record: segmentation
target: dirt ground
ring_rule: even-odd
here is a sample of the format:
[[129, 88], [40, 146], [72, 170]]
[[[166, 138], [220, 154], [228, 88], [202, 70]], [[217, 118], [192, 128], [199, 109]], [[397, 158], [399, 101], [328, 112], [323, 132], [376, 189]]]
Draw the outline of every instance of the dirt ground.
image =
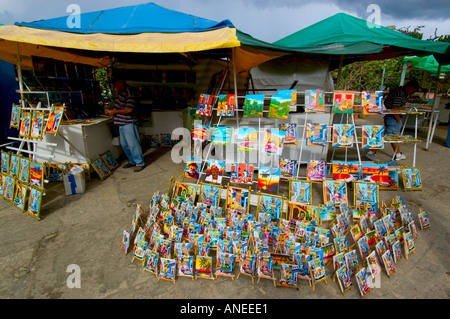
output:
[[[176, 283], [157, 279], [153, 274], [145, 271], [137, 260], [133, 261], [132, 254], [125, 255], [120, 248], [123, 230], [130, 230], [133, 213], [138, 202], [147, 209], [154, 191], [167, 192], [170, 177], [182, 172], [184, 165], [171, 162], [170, 149], [159, 148], [146, 151], [146, 168], [137, 174], [128, 169], [118, 168], [112, 175], [103, 181], [93, 178], [87, 184], [85, 193], [66, 196], [61, 182], [46, 183], [46, 194], [41, 211], [42, 220], [38, 221], [20, 211], [9, 202], [0, 199], [0, 298], [5, 299], [232, 299], [361, 299], [355, 279], [352, 278], [353, 288], [342, 296], [337, 283], [331, 279], [332, 266], [327, 267], [328, 285], [323, 282], [318, 283], [314, 292], [309, 286], [307, 281], [299, 281], [299, 289], [285, 288], [275, 288], [269, 279], [253, 285], [249, 277], [243, 275], [234, 280], [222, 276], [216, 280], [177, 278]], [[414, 253], [408, 259], [402, 258], [397, 265], [395, 273], [389, 279], [384, 270], [381, 275], [378, 288], [373, 288], [364, 299], [448, 299], [450, 295], [450, 263], [449, 248], [450, 210], [449, 206], [450, 182], [450, 149], [441, 145], [447, 133], [447, 126], [438, 126], [434, 142], [424, 151], [425, 142], [417, 147], [417, 164], [421, 169], [424, 191], [384, 191], [380, 193], [381, 200], [389, 201], [397, 195], [402, 195], [419, 228], [417, 216], [420, 208], [428, 212], [431, 224], [430, 228], [419, 232]], [[79, 266], [81, 287], [70, 287], [71, 265]], [[405, 163], [411, 164], [413, 146], [406, 146], [401, 149], [408, 157]], [[382, 159], [388, 160], [391, 155], [391, 147], [387, 147], [377, 155]]]

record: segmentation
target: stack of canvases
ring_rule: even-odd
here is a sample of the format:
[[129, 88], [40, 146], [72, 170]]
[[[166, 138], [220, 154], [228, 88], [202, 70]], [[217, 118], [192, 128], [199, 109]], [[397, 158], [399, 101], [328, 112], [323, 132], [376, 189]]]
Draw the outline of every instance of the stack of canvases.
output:
[[[361, 205], [351, 213], [345, 202], [334, 206], [334, 217], [329, 229], [318, 227], [316, 221], [305, 218], [273, 221], [261, 210], [257, 216], [250, 214], [237, 214], [233, 210], [223, 216], [221, 207], [190, 201], [188, 196], [172, 198], [158, 192], [153, 195], [147, 215], [138, 203], [133, 216], [130, 232], [124, 230], [121, 249], [127, 254], [131, 247], [133, 258], [141, 261], [143, 269], [155, 274], [157, 278], [176, 282], [176, 277], [182, 277], [215, 279], [219, 276], [227, 276], [233, 279], [241, 274], [251, 277], [252, 281], [263, 278], [272, 280], [276, 287], [292, 287], [298, 289], [299, 279], [305, 279], [314, 290], [315, 284], [322, 281], [328, 286], [326, 266], [333, 264], [332, 278], [338, 281], [340, 290], [343, 294], [352, 287], [352, 277], [354, 276], [362, 297], [370, 291], [370, 284], [382, 271], [382, 263], [388, 277], [392, 275], [402, 254], [402, 242], [405, 257], [414, 252], [414, 240], [418, 237], [412, 214], [399, 196], [395, 197], [389, 205], [383, 203], [379, 214]], [[420, 226], [422, 230], [430, 226], [427, 213], [421, 211], [418, 215]], [[274, 269], [280, 270], [280, 279], [275, 278]], [[346, 236], [350, 235], [354, 243], [350, 246]]]

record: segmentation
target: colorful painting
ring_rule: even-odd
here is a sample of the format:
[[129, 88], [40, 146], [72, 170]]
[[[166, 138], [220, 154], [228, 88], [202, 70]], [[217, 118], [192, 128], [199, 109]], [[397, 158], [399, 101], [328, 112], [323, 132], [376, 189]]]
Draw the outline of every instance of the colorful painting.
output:
[[102, 157], [99, 156], [97, 159], [92, 162], [91, 163], [91, 164], [95, 171], [98, 175], [101, 181], [102, 180], [103, 180], [112, 174], [110, 170], [102, 158]]
[[291, 102], [291, 96], [283, 94], [273, 94], [271, 97], [268, 116], [270, 118], [275, 118], [280, 119], [287, 120], [289, 114]]
[[208, 206], [219, 206], [220, 199], [221, 187], [203, 183], [201, 184], [200, 193], [200, 199], [201, 203], [205, 203]]
[[[130, 233], [125, 230], [123, 230], [122, 237], [121, 245], [121, 249], [126, 255], [128, 252], [130, 241]], [[30, 195], [31, 197], [31, 194]]]
[[256, 151], [257, 138], [258, 134], [258, 129], [256, 128], [248, 128], [240, 127], [238, 130], [238, 134], [236, 139], [237, 145], [237, 150], [240, 151]]
[[364, 259], [367, 257], [368, 257], [370, 251], [370, 247], [368, 243], [367, 238], [366, 236], [362, 236], [358, 241], [357, 239], [357, 245], [362, 259]]
[[160, 279], [167, 280], [175, 282], [176, 280], [176, 260], [174, 259], [164, 258], [160, 258], [160, 267], [158, 276], [158, 280]]
[[314, 112], [318, 111], [323, 112], [325, 111], [325, 94], [323, 90], [317, 89], [313, 89], [309, 90], [305, 90], [305, 112]]
[[248, 184], [249, 185], [253, 184], [254, 165], [252, 164], [240, 163], [234, 163], [231, 165], [230, 178], [230, 183]]
[[430, 219], [429, 221], [428, 215], [426, 211], [422, 211], [418, 213], [419, 224], [422, 231], [430, 227]]
[[389, 278], [394, 272], [395, 270], [395, 264], [390, 250], [386, 250], [386, 251], [382, 256], [383, 263], [387, 274]]
[[243, 117], [262, 117], [263, 115], [264, 99], [264, 94], [247, 94], [245, 97], [244, 106], [244, 110]]
[[253, 282], [253, 277], [255, 276], [256, 266], [256, 256], [252, 255], [245, 255], [240, 258], [239, 265], [239, 270], [240, 274], [251, 276]]
[[361, 166], [361, 181], [372, 182], [379, 183], [379, 185], [389, 185], [388, 166], [387, 164], [383, 163], [362, 163]]
[[220, 94], [218, 98], [217, 111], [217, 116], [234, 116], [235, 111], [236, 101], [235, 94]]
[[143, 269], [152, 273], [157, 274], [158, 272], [159, 257], [159, 253], [155, 251], [148, 249], [147, 249], [145, 253], [145, 257], [146, 257], [143, 264]]
[[369, 270], [370, 270], [372, 280], [378, 276], [381, 272], [381, 267], [375, 252], [376, 251], [372, 251], [366, 258], [366, 262]]
[[397, 240], [392, 244], [391, 248], [394, 262], [396, 265], [402, 256], [401, 245], [399, 240]]
[[336, 91], [334, 92], [333, 101], [333, 108], [332, 108], [334, 113], [353, 113], [354, 96], [354, 92], [342, 91]]
[[345, 254], [345, 259], [346, 265], [350, 273], [350, 275], [354, 275], [359, 269], [360, 268], [359, 261], [358, 259], [356, 250], [352, 250]]
[[44, 175], [43, 164], [36, 163], [31, 161], [30, 166], [30, 185], [39, 188], [43, 188]]
[[233, 132], [233, 128], [231, 127], [226, 127], [219, 126], [215, 127], [211, 127], [210, 132], [211, 130], [211, 144], [216, 145], [227, 145], [231, 143]]
[[195, 265], [195, 277], [198, 278], [215, 279], [213, 278], [212, 269], [212, 257], [206, 256], [196, 256]]
[[420, 173], [420, 169], [417, 167], [404, 167], [406, 168], [402, 168], [402, 174], [404, 189], [405, 191], [414, 190], [423, 190], [422, 181]]
[[196, 124], [193, 124], [192, 132], [191, 136], [193, 141], [198, 141], [202, 142], [207, 140], [208, 139], [210, 127], [208, 126], [195, 123]]
[[263, 192], [276, 195], [278, 192], [280, 177], [280, 168], [270, 167], [265, 166], [261, 166], [259, 167], [258, 178], [258, 189]]
[[257, 260], [256, 270], [256, 274], [258, 277], [258, 283], [260, 278], [269, 279], [274, 280], [275, 278], [273, 272], [273, 257], [269, 255], [267, 256], [259, 256]]
[[347, 290], [351, 289], [352, 284], [351, 277], [351, 276], [347, 267], [345, 265], [340, 268], [336, 270], [336, 276], [338, 280], [339, 286], [342, 293], [344, 295]]
[[16, 178], [18, 176], [19, 166], [20, 155], [15, 154], [11, 154], [10, 159], [10, 166], [9, 173], [12, 177]]
[[199, 186], [197, 185], [186, 183], [181, 183], [177, 182], [174, 187], [173, 198], [177, 199], [181, 202], [185, 202], [185, 201], [193, 204], [195, 202], [197, 195], [197, 193]]
[[388, 182], [380, 185], [380, 190], [398, 190], [399, 188], [399, 170], [397, 169], [389, 169], [388, 167]]
[[371, 207], [376, 209], [378, 205], [379, 201], [379, 185], [376, 183], [366, 182], [362, 182], [358, 181], [353, 183], [354, 193], [354, 206], [371, 205]]
[[236, 187], [228, 186], [227, 189], [227, 205], [226, 207], [230, 210], [237, 210], [242, 213], [244, 213], [248, 212], [249, 206], [249, 204], [250, 190]]
[[31, 112], [28, 112], [22, 111], [21, 116], [21, 118], [19, 130], [19, 137], [23, 137], [24, 138], [29, 137], [30, 133], [31, 125]]
[[334, 181], [326, 180], [324, 181], [323, 182], [323, 187], [324, 203], [328, 203], [331, 202], [335, 204], [339, 204], [342, 202], [348, 202], [347, 195], [347, 186], [345, 182], [339, 181]]
[[333, 241], [334, 241], [335, 246], [338, 253], [344, 252], [349, 250], [349, 247], [347, 239], [345, 236], [340, 236], [342, 237], [335, 237]]
[[360, 294], [363, 297], [370, 291], [371, 287], [367, 279], [367, 273], [365, 268], [363, 268], [358, 272], [357, 272], [355, 277], [356, 279]]
[[183, 277], [189, 277], [194, 278], [194, 258], [193, 256], [189, 256], [183, 255], [185, 256], [179, 256], [177, 260], [178, 260], [178, 262], [177, 275]]
[[309, 146], [325, 146], [327, 142], [327, 124], [323, 123], [307, 123], [306, 126], [306, 145]]
[[295, 89], [291, 89], [289, 90], [278, 90], [278, 94], [281, 95], [287, 95], [291, 100], [290, 104], [289, 105], [289, 111], [293, 112], [297, 111], [297, 90]]
[[280, 179], [283, 180], [288, 180], [295, 177], [297, 174], [297, 160], [286, 159], [284, 158], [280, 158], [279, 162], [280, 174]]
[[298, 284], [297, 277], [299, 272], [299, 268], [298, 265], [297, 265], [282, 263], [281, 266], [280, 273], [281, 277], [279, 282], [278, 285], [282, 287], [285, 287], [298, 288]]
[[8, 152], [1, 151], [1, 173], [9, 174], [10, 158], [10, 153]]
[[38, 139], [42, 139], [44, 125], [43, 127], [44, 119], [44, 112], [40, 111], [33, 111], [31, 117], [31, 122], [30, 137], [33, 138]]
[[308, 181], [317, 182], [322, 182], [326, 180], [327, 172], [327, 168], [326, 161], [324, 160], [309, 160], [307, 166], [307, 179]]
[[217, 278], [218, 275], [223, 276], [235, 277], [233, 273], [234, 269], [235, 255], [228, 253], [221, 252], [217, 252], [216, 267], [215, 274]]
[[196, 113], [197, 114], [205, 116], [211, 116], [212, 114], [212, 104], [214, 99], [214, 95], [207, 94], [201, 93], [199, 99], [197, 106]]
[[355, 138], [355, 130], [354, 125], [350, 124], [333, 124], [333, 128], [332, 145], [334, 147], [353, 147], [354, 142]]
[[64, 106], [51, 106], [51, 108], [47, 122], [44, 131], [44, 133], [48, 133], [55, 134], [57, 133], [64, 113]]
[[10, 127], [13, 128], [19, 129], [19, 125], [21, 116], [21, 106], [19, 105], [12, 104], [11, 118], [10, 121]]
[[383, 149], [384, 147], [384, 126], [382, 125], [363, 125], [362, 128], [362, 149], [366, 150], [367, 149]]
[[25, 204], [27, 197], [27, 189], [28, 191], [27, 185], [24, 185], [20, 183], [16, 183], [13, 200], [12, 199], [13, 204], [23, 212], [25, 209]]
[[148, 243], [146, 240], [140, 239], [135, 243], [133, 254], [133, 258], [136, 258], [140, 260], [144, 261], [145, 253]]
[[200, 171], [201, 167], [200, 167], [202, 162], [201, 158], [197, 157], [187, 157], [186, 160], [186, 165], [184, 177], [197, 180], [200, 176]]
[[308, 263], [310, 263], [312, 279], [312, 282], [315, 283], [320, 282], [318, 281], [324, 280], [326, 279], [326, 275], [325, 268], [321, 259], [319, 258], [315, 258]]
[[283, 206], [284, 200], [282, 197], [262, 194], [258, 194], [257, 213], [257, 217], [263, 216], [263, 214], [267, 214], [271, 221], [278, 222], [282, 215]]
[[285, 134], [286, 132], [285, 130], [273, 129], [265, 129], [265, 132], [262, 144], [262, 151], [266, 153], [267, 154], [274, 154], [281, 155], [283, 150]]
[[43, 192], [42, 190], [37, 188], [31, 187], [30, 190], [28, 201], [28, 205], [27, 214], [28, 214], [38, 219], [40, 218], [40, 213], [42, 201]]
[[295, 123], [287, 123], [285, 124], [280, 124], [279, 126], [279, 130], [285, 132], [284, 135], [284, 145], [298, 145], [297, 132], [297, 124]]
[[414, 252], [415, 248], [415, 246], [413, 236], [411, 232], [410, 231], [403, 233], [403, 237], [404, 247], [406, 259], [408, 259], [408, 255], [413, 252]]
[[332, 174], [333, 180], [340, 181], [350, 182], [351, 181], [358, 180], [359, 178], [359, 166], [358, 162], [351, 162], [333, 161], [332, 164]]
[[223, 175], [225, 165], [225, 161], [221, 160], [209, 159], [208, 162], [206, 173], [205, 181], [210, 182], [221, 184]]
[[382, 111], [383, 105], [383, 93], [382, 91], [378, 91], [372, 92], [365, 91], [363, 92], [362, 93], [362, 114], [366, 115], [377, 114], [381, 114], [384, 112]]
[[293, 203], [310, 205], [312, 202], [312, 182], [306, 181], [294, 180], [290, 180], [289, 183], [289, 201]]
[[112, 155], [110, 151], [108, 151], [100, 155], [100, 156], [105, 163], [109, 170], [112, 171], [119, 167], [119, 165]]

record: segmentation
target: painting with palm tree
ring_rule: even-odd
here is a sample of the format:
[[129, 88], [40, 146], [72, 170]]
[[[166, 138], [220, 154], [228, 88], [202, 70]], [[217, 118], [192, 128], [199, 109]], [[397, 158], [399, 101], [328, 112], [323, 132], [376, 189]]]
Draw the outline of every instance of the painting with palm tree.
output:
[[376, 164], [378, 163], [363, 163], [361, 166], [361, 181], [371, 182], [375, 182], [383, 186], [389, 186], [388, 164], [384, 163]]
[[198, 278], [204, 278], [213, 279], [212, 274], [212, 257], [208, 256], [196, 256], [195, 267], [195, 277]]
[[226, 127], [218, 126], [216, 127], [212, 127], [210, 128], [211, 136], [211, 144], [216, 145], [227, 145], [231, 143], [232, 136], [233, 132], [233, 128], [231, 127]]
[[279, 167], [275, 168], [275, 167], [260, 166], [259, 168], [258, 179], [258, 189], [263, 192], [271, 194], [277, 194], [278, 192], [280, 176], [280, 169]]
[[360, 171], [358, 162], [351, 162], [333, 161], [332, 166], [332, 175], [334, 180], [350, 182], [351, 181], [360, 179], [359, 178], [359, 171]]

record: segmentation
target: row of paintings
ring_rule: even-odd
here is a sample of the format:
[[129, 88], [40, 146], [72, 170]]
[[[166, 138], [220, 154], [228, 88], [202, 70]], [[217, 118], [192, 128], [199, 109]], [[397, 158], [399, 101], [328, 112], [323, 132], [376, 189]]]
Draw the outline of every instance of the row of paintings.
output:
[[44, 176], [43, 164], [34, 162], [28, 157], [8, 152], [1, 151], [1, 173], [7, 175], [11, 176], [13, 178], [17, 179], [19, 183], [32, 186], [43, 190]]
[[110, 151], [104, 152], [106, 153], [101, 154], [93, 161], [90, 164], [98, 175], [100, 179], [100, 180], [104, 180], [106, 178], [111, 175], [114, 170], [120, 166], [112, 155]]
[[37, 139], [42, 139], [44, 133], [57, 134], [60, 125], [63, 118], [65, 106], [51, 106], [47, 121], [44, 126], [45, 118], [45, 111], [37, 109], [30, 111], [22, 110], [21, 106], [13, 104], [12, 108], [10, 126], [12, 128], [17, 128], [19, 131], [19, 137]]

